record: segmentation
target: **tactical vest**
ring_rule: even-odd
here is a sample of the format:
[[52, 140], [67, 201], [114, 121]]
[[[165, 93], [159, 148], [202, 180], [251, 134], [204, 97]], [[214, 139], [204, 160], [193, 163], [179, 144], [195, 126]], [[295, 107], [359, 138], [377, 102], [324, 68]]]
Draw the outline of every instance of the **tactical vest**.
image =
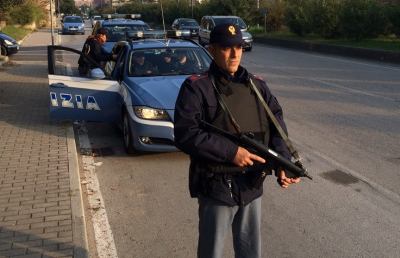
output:
[[[254, 138], [268, 145], [269, 135], [269, 124], [266, 115], [255, 94], [248, 85], [243, 83], [231, 82], [224, 83], [222, 80], [215, 80], [216, 86], [222, 94], [221, 95], [223, 101], [240, 127], [241, 132], [246, 133], [250, 132], [250, 133], [254, 134]], [[214, 119], [211, 123], [216, 126], [232, 133], [237, 133], [233, 126], [228, 115], [219, 105]], [[222, 90], [223, 87], [226, 90]]]

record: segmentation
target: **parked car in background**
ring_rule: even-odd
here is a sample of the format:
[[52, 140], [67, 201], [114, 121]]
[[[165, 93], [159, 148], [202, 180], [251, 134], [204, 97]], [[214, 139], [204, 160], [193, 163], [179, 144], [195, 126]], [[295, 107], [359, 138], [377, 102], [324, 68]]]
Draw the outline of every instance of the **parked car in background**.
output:
[[82, 17], [78, 16], [64, 16], [63, 20], [62, 21], [62, 34], [81, 34], [83, 35], [85, 33], [84, 28], [85, 26]]
[[195, 19], [187, 18], [176, 18], [172, 24], [171, 28], [176, 31], [184, 31], [186, 30], [190, 32], [187, 34], [182, 33], [182, 38], [196, 38], [198, 37], [199, 27], [200, 27], [196, 20]]
[[201, 20], [198, 39], [200, 44], [204, 46], [205, 45], [209, 44], [210, 34], [212, 30], [216, 25], [223, 24], [227, 23], [237, 25], [241, 30], [244, 43], [242, 48], [247, 51], [251, 51], [252, 49], [253, 39], [251, 34], [247, 31], [248, 27], [244, 21], [240, 17], [236, 16], [203, 16]]
[[19, 45], [15, 39], [8, 35], [4, 33], [0, 32], [0, 39], [1, 51], [1, 55], [6, 56], [17, 53], [19, 49]]
[[103, 20], [102, 16], [96, 15], [94, 15], [91, 19], [91, 23], [92, 29], [96, 24], [97, 22], [101, 22]]

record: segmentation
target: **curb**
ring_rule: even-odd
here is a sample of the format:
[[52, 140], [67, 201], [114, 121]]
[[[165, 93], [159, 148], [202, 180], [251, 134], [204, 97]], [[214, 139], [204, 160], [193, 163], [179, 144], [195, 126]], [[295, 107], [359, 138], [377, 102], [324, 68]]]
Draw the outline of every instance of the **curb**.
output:
[[72, 221], [73, 238], [74, 250], [74, 258], [88, 258], [88, 244], [85, 219], [83, 205], [82, 192], [79, 171], [79, 166], [78, 157], [74, 132], [72, 125], [68, 125], [67, 132], [67, 140], [68, 152], [70, 184], [71, 203]]
[[360, 48], [340, 46], [326, 44], [306, 42], [300, 41], [281, 39], [260, 37], [254, 37], [254, 42], [259, 43], [286, 48], [302, 50], [306, 51], [313, 52], [336, 55], [364, 59], [373, 61], [388, 62], [386, 63], [400, 64], [400, 53], [398, 52]]
[[32, 31], [26, 35], [25, 36], [25, 37], [17, 42], [20, 46], [21, 46], [24, 41], [29, 37], [32, 36], [30, 35], [36, 31], [34, 30]]
[[[6, 64], [9, 60], [9, 57], [7, 56], [0, 56], [0, 68], [5, 62]], [[21, 45], [25, 39], [31, 35], [34, 31], [33, 31], [29, 33], [24, 37], [24, 38], [16, 42], [20, 45], [21, 47]]]

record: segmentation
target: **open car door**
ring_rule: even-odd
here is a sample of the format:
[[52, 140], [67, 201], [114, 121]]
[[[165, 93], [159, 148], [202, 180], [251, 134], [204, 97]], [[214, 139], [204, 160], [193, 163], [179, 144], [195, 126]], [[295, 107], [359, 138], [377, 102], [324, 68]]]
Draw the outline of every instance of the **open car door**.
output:
[[78, 50], [61, 46], [48, 46], [48, 70], [49, 86], [50, 108], [50, 118], [57, 120], [79, 120], [103, 122], [116, 122], [121, 121], [121, 109], [122, 101], [119, 92], [120, 86], [118, 81], [107, 79], [99, 79], [80, 76], [78, 70], [78, 60], [81, 54]]

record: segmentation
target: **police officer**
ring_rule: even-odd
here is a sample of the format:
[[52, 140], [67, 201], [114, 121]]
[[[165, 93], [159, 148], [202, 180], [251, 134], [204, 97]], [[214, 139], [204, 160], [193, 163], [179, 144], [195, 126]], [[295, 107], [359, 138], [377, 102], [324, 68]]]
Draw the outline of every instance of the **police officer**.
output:
[[176, 50], [177, 59], [175, 65], [177, 71], [182, 74], [189, 74], [193, 73], [194, 69], [192, 68], [195, 66], [188, 61], [187, 52], [186, 50], [178, 50], [177, 52]]
[[151, 63], [146, 60], [144, 52], [139, 50], [133, 53], [133, 60], [132, 65], [133, 69], [132, 74], [136, 76], [144, 76], [152, 74], [156, 71], [156, 69]]
[[104, 69], [105, 62], [115, 60], [117, 56], [112, 54], [105, 53], [102, 47], [102, 45], [106, 42], [107, 38], [107, 30], [104, 28], [99, 28], [96, 32], [96, 36], [89, 36], [83, 45], [82, 54], [87, 56], [93, 60], [98, 63], [98, 65], [94, 65], [81, 56], [78, 61], [78, 65], [79, 75], [83, 76], [87, 75], [90, 69], [99, 68]]
[[[214, 58], [207, 73], [200, 75], [194, 75], [185, 80], [180, 90], [175, 107], [175, 125], [174, 130], [176, 146], [183, 151], [190, 155], [191, 161], [189, 172], [189, 186], [191, 196], [198, 198], [199, 208], [199, 222], [198, 257], [203, 258], [222, 257], [224, 240], [227, 231], [232, 229], [235, 257], [257, 258], [261, 257], [261, 198], [263, 191], [262, 181], [265, 176], [263, 163], [269, 162], [250, 150], [240, 146], [203, 125], [202, 120], [232, 133], [243, 132], [251, 133], [255, 139], [264, 143], [285, 157], [289, 158], [290, 154], [284, 142], [270, 121], [249, 84], [251, 80], [261, 93], [266, 102], [282, 127], [286, 130], [281, 107], [263, 80], [249, 73], [244, 67], [240, 66], [242, 54], [242, 35], [239, 27], [231, 24], [222, 24], [215, 27], [210, 34], [210, 42], [209, 51]], [[284, 171], [270, 163], [276, 174], [277, 180], [281, 187], [286, 188], [291, 184], [299, 182], [299, 178], [287, 178]], [[233, 173], [216, 172], [212, 168], [217, 165], [242, 167], [245, 173]]]
[[176, 71], [175, 65], [173, 61], [173, 57], [172, 53], [170, 49], [166, 49], [168, 50], [166, 52], [162, 54], [162, 59], [159, 65], [158, 66], [158, 70], [162, 76], [163, 75], [164, 75], [172, 73]]

